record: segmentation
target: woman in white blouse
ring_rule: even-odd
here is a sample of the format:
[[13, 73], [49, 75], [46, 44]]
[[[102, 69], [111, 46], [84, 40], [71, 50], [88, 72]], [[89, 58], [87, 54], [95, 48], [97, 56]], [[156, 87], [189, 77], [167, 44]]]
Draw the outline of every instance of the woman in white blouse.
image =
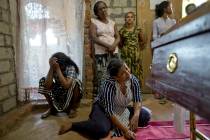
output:
[[172, 13], [172, 9], [171, 4], [169, 1], [164, 1], [162, 2], [158, 5], [156, 5], [156, 9], [155, 10], [156, 14], [156, 18], [153, 22], [153, 33], [152, 37], [154, 41], [155, 40], [165, 34], [168, 29], [172, 27], [172, 26], [176, 24], [176, 20], [169, 17]]
[[106, 68], [110, 59], [113, 58], [117, 58], [118, 56], [118, 45], [120, 41], [120, 36], [117, 29], [115, 22], [108, 18], [107, 8], [108, 10], [108, 8], [105, 2], [101, 1], [97, 1], [94, 5], [94, 6], [93, 10], [96, 17], [91, 19], [90, 32], [91, 39], [93, 44], [94, 55], [95, 61], [95, 78], [94, 87], [97, 87], [97, 91], [94, 91], [94, 97], [96, 97], [98, 92], [98, 88], [100, 87], [102, 81], [105, 79], [106, 75]]
[[[164, 1], [160, 3], [161, 4], [156, 5], [155, 14], [156, 12], [156, 18], [153, 22], [152, 41], [153, 39], [153, 41], [159, 38], [167, 32], [172, 26], [176, 24], [176, 20], [169, 17], [172, 13], [172, 7], [170, 2], [168, 1]], [[165, 104], [166, 102], [165, 97], [157, 93], [154, 93], [155, 98], [160, 99], [161, 99], [159, 103], [161, 104]], [[153, 50], [152, 53], [153, 55]]]

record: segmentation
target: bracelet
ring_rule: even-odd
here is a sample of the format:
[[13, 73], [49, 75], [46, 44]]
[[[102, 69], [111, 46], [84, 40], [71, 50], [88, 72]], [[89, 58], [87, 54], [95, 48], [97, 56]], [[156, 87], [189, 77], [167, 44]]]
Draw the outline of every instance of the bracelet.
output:
[[127, 133], [131, 136], [133, 132], [130, 130], [129, 130], [125, 133]]

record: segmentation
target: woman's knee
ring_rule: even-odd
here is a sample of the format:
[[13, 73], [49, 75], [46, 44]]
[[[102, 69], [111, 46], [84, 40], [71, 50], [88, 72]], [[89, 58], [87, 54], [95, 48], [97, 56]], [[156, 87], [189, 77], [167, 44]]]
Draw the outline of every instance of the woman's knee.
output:
[[45, 87], [45, 77], [42, 77], [39, 81], [39, 86], [38, 93], [43, 94], [41, 95], [45, 95], [49, 92]]
[[149, 122], [151, 118], [151, 110], [147, 109], [149, 108], [143, 107], [142, 107], [140, 115], [139, 124], [139, 126], [143, 127], [148, 125]]
[[81, 93], [80, 88], [78, 84], [76, 84], [73, 91], [73, 96], [80, 98], [81, 98]]
[[67, 110], [67, 112], [71, 110], [71, 109], [76, 110], [78, 108], [81, 101], [82, 95], [80, 88], [78, 84], [76, 84], [72, 92], [73, 94], [71, 100], [69, 104], [69, 106]]

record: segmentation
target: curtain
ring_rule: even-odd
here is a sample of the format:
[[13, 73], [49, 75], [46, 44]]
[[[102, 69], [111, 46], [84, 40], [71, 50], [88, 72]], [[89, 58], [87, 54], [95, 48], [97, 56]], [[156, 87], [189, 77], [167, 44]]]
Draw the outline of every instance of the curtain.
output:
[[19, 0], [20, 28], [20, 43], [17, 49], [17, 62], [18, 92], [18, 101], [34, 100], [43, 99], [43, 97], [37, 93], [38, 84], [41, 77], [46, 76], [49, 69], [49, 57], [56, 52], [63, 52], [71, 58], [78, 66], [80, 70], [80, 79], [82, 80], [83, 59], [84, 25], [84, 5], [85, 5], [83, 0]]

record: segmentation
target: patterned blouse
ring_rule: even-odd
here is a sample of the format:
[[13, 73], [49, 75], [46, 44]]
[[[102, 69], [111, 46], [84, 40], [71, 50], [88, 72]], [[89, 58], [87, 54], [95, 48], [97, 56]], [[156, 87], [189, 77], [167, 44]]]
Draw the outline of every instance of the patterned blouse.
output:
[[[77, 79], [76, 78], [78, 77], [78, 73], [77, 75], [76, 70], [74, 66], [70, 66], [66, 67], [66, 68], [64, 72], [62, 72], [64, 76], [64, 77], [69, 78]], [[60, 84], [60, 82], [56, 73], [54, 73], [54, 76], [53, 74], [55, 81], [55, 83]]]
[[127, 27], [122, 27], [120, 30], [121, 44], [121, 48], [120, 53], [121, 51], [121, 57], [126, 63], [131, 70], [131, 73], [135, 75], [141, 82], [143, 78], [142, 60], [142, 50], [141, 52], [140, 47], [143, 48], [144, 46], [143, 41], [139, 40], [139, 35], [141, 31], [141, 29], [136, 26], [133, 31], [129, 31], [125, 28]]

